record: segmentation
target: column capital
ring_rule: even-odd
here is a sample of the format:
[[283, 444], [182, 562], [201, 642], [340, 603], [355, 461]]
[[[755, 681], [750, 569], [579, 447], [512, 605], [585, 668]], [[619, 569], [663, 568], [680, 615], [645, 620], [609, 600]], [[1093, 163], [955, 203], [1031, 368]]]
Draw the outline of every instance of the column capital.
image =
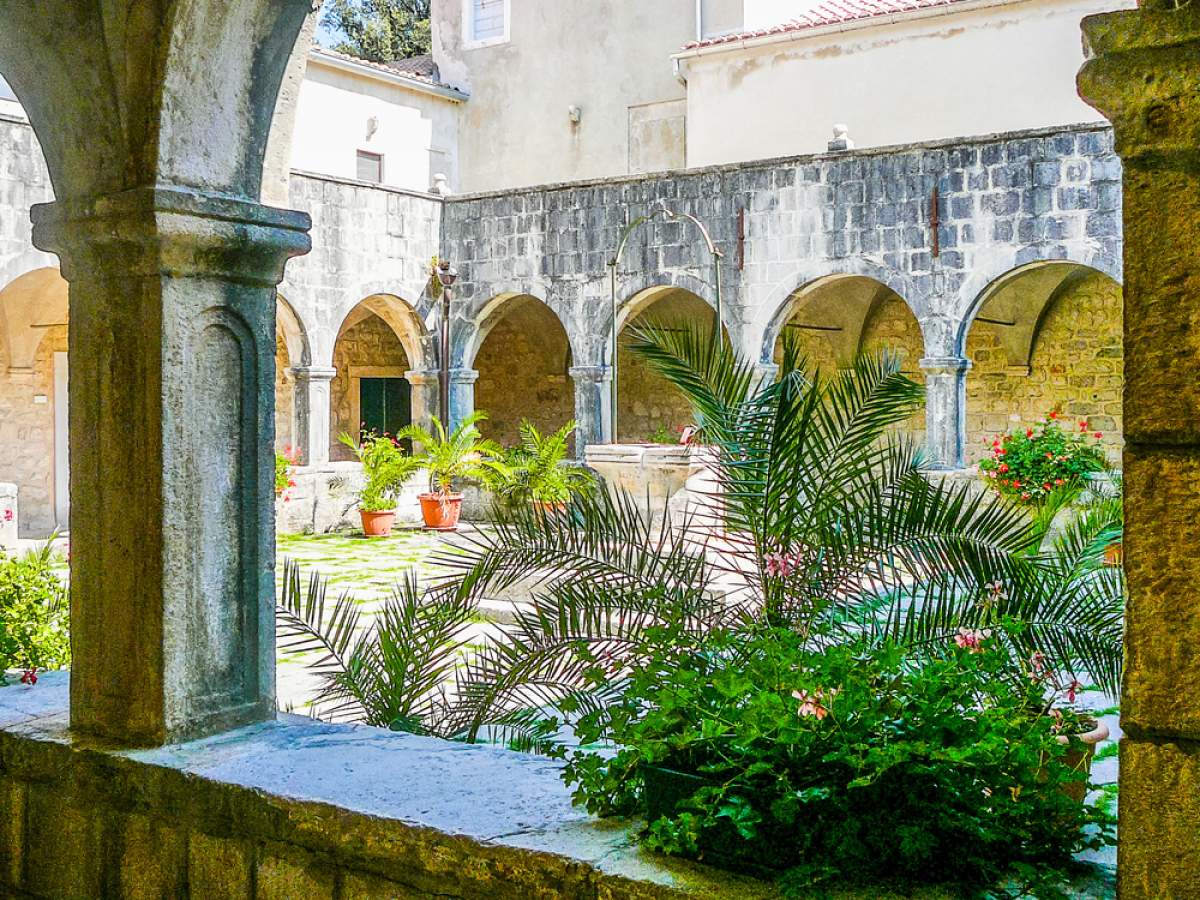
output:
[[929, 357], [921, 358], [918, 362], [919, 368], [927, 375], [955, 375], [967, 372], [973, 367], [970, 359], [948, 356], [946, 357]]
[[316, 382], [328, 382], [333, 380], [337, 373], [337, 369], [332, 367], [310, 366], [295, 366], [287, 370], [297, 381]]
[[412, 370], [404, 372], [404, 377], [412, 386], [435, 386], [439, 383], [440, 375], [437, 371], [431, 371]]
[[1192, 88], [1200, 79], [1200, 10], [1185, 4], [1146, 0], [1138, 8], [1084, 17], [1082, 24], [1088, 60], [1077, 76], [1079, 94], [1113, 123], [1117, 151], [1126, 165], [1136, 165], [1139, 157], [1184, 156], [1200, 166], [1195, 136], [1200, 126], [1200, 108], [1192, 98]]
[[40, 249], [59, 254], [65, 279], [117, 277], [219, 277], [255, 287], [274, 287], [281, 281], [286, 260], [309, 252], [311, 219], [306, 213], [268, 207], [254, 201], [202, 193], [186, 188], [155, 186], [79, 200], [69, 200], [35, 205], [31, 211], [34, 244]]
[[476, 370], [464, 367], [450, 369], [449, 374], [451, 384], [474, 384], [478, 379], [480, 373]]
[[568, 375], [574, 382], [589, 382], [597, 384], [612, 381], [612, 370], [610, 366], [604, 365], [583, 365], [568, 367]]

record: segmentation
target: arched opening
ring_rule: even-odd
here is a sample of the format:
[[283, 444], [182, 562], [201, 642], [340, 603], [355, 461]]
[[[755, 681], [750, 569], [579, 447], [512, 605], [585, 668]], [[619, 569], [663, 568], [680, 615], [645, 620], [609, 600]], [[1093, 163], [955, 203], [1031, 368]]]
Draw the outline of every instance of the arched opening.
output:
[[479, 327], [479, 342], [472, 366], [479, 374], [475, 387], [475, 409], [487, 412], [488, 420], [480, 427], [485, 435], [503, 444], [514, 444], [519, 438], [519, 426], [522, 419], [528, 419], [543, 433], [555, 431], [574, 418], [574, 392], [568, 373], [573, 360], [567, 332], [558, 317], [544, 302], [530, 295], [506, 295], [490, 305]]
[[1119, 463], [1123, 439], [1122, 391], [1123, 387], [1122, 310], [1121, 286], [1105, 274], [1082, 264], [1067, 262], [1041, 262], [1017, 269], [996, 280], [982, 294], [965, 340], [965, 355], [972, 363], [966, 386], [967, 462], [975, 462], [983, 455], [983, 442], [1020, 424], [1035, 422], [1054, 411], [1076, 420], [1087, 420], [1090, 429], [1102, 434], [1104, 447], [1113, 464]]
[[424, 326], [412, 307], [399, 298], [389, 295], [375, 295], [364, 300], [352, 309], [343, 322], [334, 346], [333, 363], [336, 373], [330, 385], [330, 460], [351, 461], [354, 455], [337, 439], [344, 432], [357, 438], [361, 433], [392, 434], [413, 421], [413, 402], [411, 386], [405, 374], [415, 369], [414, 361], [422, 360], [427, 338]]
[[[903, 373], [918, 383], [925, 383], [918, 361], [924, 356], [924, 341], [919, 322], [904, 299], [889, 287], [870, 277], [855, 275], [834, 275], [811, 282], [793, 293], [781, 310], [768, 337], [772, 340], [772, 359], [777, 365], [782, 357], [785, 336], [796, 342], [808, 367], [818, 369], [826, 377], [852, 364], [858, 355], [887, 351], [897, 355]], [[919, 411], [896, 429], [917, 441], [924, 442], [926, 428], [924, 411]]]
[[618, 313], [617, 433], [616, 440], [621, 443], [676, 443], [680, 430], [694, 421], [691, 406], [682, 393], [653, 371], [648, 364], [631, 352], [627, 338], [629, 325], [651, 323], [667, 327], [696, 327], [707, 335], [714, 322], [714, 309], [702, 298], [689, 290], [668, 286], [659, 286], [642, 291], [626, 303]]
[[300, 321], [294, 309], [282, 295], [277, 295], [275, 371], [275, 408], [276, 448], [285, 452], [298, 446], [299, 438], [296, 429], [295, 406], [295, 378], [290, 370], [295, 366], [308, 366], [311, 362], [307, 339]]
[[68, 528], [69, 510], [67, 359], [68, 287], [56, 268], [42, 268], [16, 278], [0, 292], [0, 332], [0, 449], [0, 481], [17, 484], [20, 536], [39, 539]]

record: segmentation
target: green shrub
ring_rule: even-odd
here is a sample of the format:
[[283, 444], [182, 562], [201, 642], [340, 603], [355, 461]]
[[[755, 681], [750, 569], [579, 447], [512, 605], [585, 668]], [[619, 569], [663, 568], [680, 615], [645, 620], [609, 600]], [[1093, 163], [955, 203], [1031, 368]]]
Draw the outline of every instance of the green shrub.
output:
[[1075, 429], [1064, 428], [1057, 413], [1051, 413], [1047, 419], [993, 439], [991, 443], [991, 456], [981, 461], [979, 467], [988, 484], [1000, 495], [1023, 504], [1038, 503], [1057, 491], [1080, 491], [1087, 474], [1104, 471], [1107, 467], [1107, 461], [1099, 444], [1102, 434], [1090, 430], [1086, 421], [1079, 422]]
[[[830, 879], [949, 883], [981, 890], [1006, 878], [1052, 882], [1080, 848], [1102, 844], [1111, 824], [1107, 816], [1070, 800], [1061, 787], [1082, 777], [1062, 761], [1067, 747], [1056, 739], [1054, 718], [1036, 712], [1045, 700], [1036, 681], [1012, 678], [1000, 634], [970, 633], [919, 654], [893, 644], [852, 641], [829, 645], [804, 639], [789, 629], [719, 630], [701, 638], [665, 628], [656, 635], [660, 648], [632, 671], [620, 702], [584, 715], [577, 728], [581, 742], [613, 741], [619, 752], [573, 751], [564, 777], [576, 786], [575, 799], [594, 813], [636, 814], [651, 820], [644, 838], [652, 848], [762, 874], [786, 872], [783, 883], [799, 887]], [[600, 658], [594, 676], [599, 682], [611, 676]], [[1084, 825], [1099, 826], [1088, 838]]]
[[509, 500], [524, 501], [529, 500], [549, 504], [561, 504], [569, 502], [573, 497], [591, 490], [593, 486], [592, 475], [584, 468], [567, 464], [570, 437], [576, 430], [576, 423], [571, 421], [552, 434], [542, 435], [533, 423], [523, 419], [519, 427], [521, 443], [505, 453], [504, 464], [507, 474], [499, 486], [499, 492]]
[[358, 505], [364, 512], [386, 512], [395, 510], [399, 495], [408, 479], [420, 466], [420, 462], [404, 452], [398, 442], [390, 437], [364, 433], [359, 444], [346, 432], [339, 437], [340, 442], [352, 450], [363, 467], [365, 483], [358, 493]]
[[56, 669], [68, 666], [70, 659], [67, 589], [53, 569], [51, 548], [47, 545], [41, 550], [11, 557], [0, 553], [0, 675], [2, 682], [3, 670], [17, 668], [30, 672], [40, 669]]

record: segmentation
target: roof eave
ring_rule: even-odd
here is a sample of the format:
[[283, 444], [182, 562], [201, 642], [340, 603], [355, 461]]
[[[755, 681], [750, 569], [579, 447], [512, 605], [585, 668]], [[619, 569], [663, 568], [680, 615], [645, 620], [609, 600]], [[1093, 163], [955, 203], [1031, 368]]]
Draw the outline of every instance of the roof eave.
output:
[[1030, 0], [957, 0], [942, 5], [859, 18], [846, 21], [780, 31], [768, 34], [725, 40], [703, 46], [688, 48], [672, 55], [672, 59], [681, 62], [705, 56], [709, 56], [783, 43], [790, 43], [862, 29], [944, 16], [994, 7], [1017, 5]]
[[457, 103], [461, 103], [469, 100], [469, 95], [457, 89], [417, 78], [396, 70], [390, 70], [360, 61], [345, 58], [325, 52], [315, 46], [310, 53], [310, 59], [329, 67], [426, 94]]

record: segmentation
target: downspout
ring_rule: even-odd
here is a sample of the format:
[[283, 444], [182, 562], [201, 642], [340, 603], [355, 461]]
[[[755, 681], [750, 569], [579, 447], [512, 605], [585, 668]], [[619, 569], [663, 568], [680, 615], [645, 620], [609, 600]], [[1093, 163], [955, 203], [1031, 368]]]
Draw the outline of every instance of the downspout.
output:
[[703, 0], [695, 0], [695, 15], [696, 33], [695, 38], [697, 42], [704, 40], [703, 17]]

